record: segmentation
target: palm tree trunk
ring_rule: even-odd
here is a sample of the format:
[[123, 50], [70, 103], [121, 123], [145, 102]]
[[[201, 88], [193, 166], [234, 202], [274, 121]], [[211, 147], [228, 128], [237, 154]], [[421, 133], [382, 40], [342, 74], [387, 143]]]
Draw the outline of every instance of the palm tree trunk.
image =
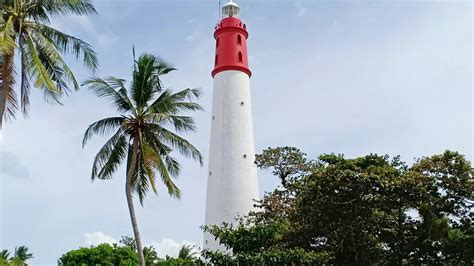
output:
[[136, 135], [133, 141], [131, 163], [127, 174], [126, 183], [126, 196], [132, 225], [134, 233], [136, 243], [137, 251], [140, 263], [141, 266], [145, 266], [145, 262], [143, 252], [141, 240], [139, 232], [138, 225], [135, 213], [132, 196], [131, 186], [131, 182], [133, 174], [136, 170], [137, 161], [138, 147], [138, 138]]
[[2, 66], [0, 69], [0, 96], [0, 131], [2, 128], [4, 116], [6, 109], [6, 103], [8, 96], [10, 88], [11, 90], [13, 79], [13, 55], [8, 55], [3, 52], [2, 57], [3, 61]]

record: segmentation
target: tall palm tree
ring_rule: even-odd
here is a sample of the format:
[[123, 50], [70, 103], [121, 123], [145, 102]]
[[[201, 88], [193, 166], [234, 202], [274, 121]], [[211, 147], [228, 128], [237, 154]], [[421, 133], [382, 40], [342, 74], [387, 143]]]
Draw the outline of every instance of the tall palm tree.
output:
[[137, 194], [141, 205], [150, 187], [156, 194], [157, 190], [155, 179], [159, 177], [166, 187], [169, 195], [180, 199], [180, 190], [173, 181], [173, 177], [178, 177], [180, 170], [180, 164], [171, 154], [173, 149], [177, 149], [181, 154], [199, 161], [202, 166], [202, 157], [199, 151], [189, 142], [176, 133], [195, 130], [194, 122], [192, 117], [183, 115], [183, 112], [202, 110], [201, 106], [193, 100], [201, 95], [199, 89], [187, 89], [174, 93], [170, 90], [164, 89], [160, 77], [175, 70], [159, 58], [149, 54], [143, 54], [134, 62], [133, 77], [128, 91], [125, 86], [125, 80], [113, 77], [88, 79], [85, 84], [97, 95], [106, 99], [112, 103], [119, 115], [100, 120], [90, 125], [84, 134], [83, 147], [94, 134], [109, 134], [113, 132], [112, 136], [99, 151], [93, 163], [91, 178], [104, 180], [112, 178], [119, 165], [126, 159], [127, 163], [127, 168], [125, 192], [138, 253], [141, 265], [144, 265], [143, 251], [132, 198], [132, 193]]
[[[50, 102], [59, 102], [61, 96], [69, 91], [71, 83], [75, 90], [80, 88], [72, 71], [62, 57], [61, 53], [70, 53], [78, 58], [82, 55], [82, 61], [87, 68], [95, 70], [98, 64], [96, 54], [86, 42], [50, 27], [50, 18], [65, 15], [83, 15], [96, 14], [96, 11], [90, 0], [0, 0], [0, 60], [2, 67], [0, 71], [1, 80], [0, 95], [0, 130], [4, 119], [14, 118], [17, 110], [21, 108], [22, 112], [27, 115], [29, 103], [30, 81], [43, 92], [45, 99]], [[15, 78], [14, 57], [16, 53], [19, 57], [20, 65], [20, 98], [18, 102], [14, 88]]]

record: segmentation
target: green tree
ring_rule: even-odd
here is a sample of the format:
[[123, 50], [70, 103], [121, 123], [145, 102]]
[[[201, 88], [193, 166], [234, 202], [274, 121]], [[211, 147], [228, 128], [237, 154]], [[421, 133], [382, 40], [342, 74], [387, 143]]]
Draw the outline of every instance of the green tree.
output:
[[261, 154], [256, 154], [256, 165], [262, 169], [272, 168], [275, 176], [279, 177], [282, 184], [284, 187], [287, 183], [289, 178], [294, 178], [300, 175], [305, 173], [308, 169], [309, 164], [306, 158], [306, 154], [303, 153], [298, 149], [294, 147], [287, 147], [269, 148], [265, 149]]
[[61, 256], [58, 261], [58, 265], [64, 266], [75, 265], [90, 265], [113, 266], [133, 266], [138, 264], [138, 258], [137, 253], [130, 249], [129, 247], [123, 246], [104, 244], [99, 244], [101, 245], [84, 248], [80, 248], [76, 250], [69, 251]]
[[10, 256], [10, 252], [8, 250], [4, 249], [0, 251], [0, 258], [6, 260], [8, 260]]
[[189, 261], [193, 261], [196, 257], [198, 253], [198, 252], [194, 250], [193, 246], [189, 245], [183, 245], [180, 249], [178, 254], [178, 258], [181, 259]]
[[[18, 246], [20, 247], [15, 247], [15, 249], [13, 253], [13, 255], [10, 259], [8, 258], [10, 253], [6, 250], [2, 250], [1, 255], [2, 262], [1, 260], [0, 265], [2, 265], [2, 264], [1, 263], [5, 263], [3, 265], [24, 266], [22, 265], [27, 265], [26, 261], [33, 258], [33, 253], [30, 253], [28, 247], [22, 246]], [[8, 259], [10, 262], [8, 265]]]
[[122, 236], [120, 240], [119, 239], [119, 243], [130, 248], [132, 250], [136, 251], [136, 242], [134, 238], [129, 236]]
[[0, 251], [0, 266], [8, 266], [9, 264], [10, 252], [8, 250], [4, 249]]
[[113, 77], [88, 79], [84, 84], [100, 97], [105, 98], [112, 103], [120, 115], [103, 119], [90, 125], [84, 134], [83, 147], [94, 134], [107, 134], [114, 131], [113, 135], [99, 151], [95, 158], [92, 169], [92, 180], [99, 179], [103, 180], [112, 178], [119, 165], [126, 159], [127, 167], [125, 191], [141, 266], [145, 265], [142, 246], [131, 193], [137, 194], [141, 204], [150, 188], [156, 193], [157, 189], [155, 181], [157, 177], [164, 183], [170, 195], [180, 199], [180, 191], [173, 181], [173, 177], [178, 177], [180, 170], [180, 164], [171, 154], [175, 148], [183, 155], [197, 160], [202, 164], [202, 157], [199, 151], [188, 141], [171, 130], [170, 126], [177, 132], [195, 131], [193, 117], [183, 115], [184, 112], [202, 110], [201, 106], [193, 100], [201, 95], [199, 89], [187, 89], [174, 93], [170, 90], [164, 89], [160, 77], [175, 70], [159, 58], [149, 54], [142, 54], [134, 64], [133, 78], [127, 91], [124, 80]]
[[[38, 88], [42, 90], [46, 100], [50, 102], [59, 102], [60, 97], [70, 89], [71, 83], [75, 90], [80, 88], [73, 73], [62, 57], [61, 53], [70, 53], [77, 57], [81, 56], [85, 66], [94, 71], [97, 67], [97, 57], [89, 44], [75, 37], [66, 34], [55, 29], [50, 26], [50, 18], [65, 15], [86, 15], [95, 14], [96, 10], [89, 0], [57, 0], [53, 1], [37, 0], [2, 0], [0, 4], [0, 64], [2, 68], [0, 72], [1, 81], [0, 96], [0, 129], [4, 118], [13, 118], [16, 111], [20, 108], [26, 116], [28, 110], [30, 89], [30, 81]], [[18, 104], [17, 95], [14, 89], [15, 78], [14, 57], [15, 53], [19, 55], [20, 67], [20, 99]]]
[[159, 258], [157, 253], [154, 247], [152, 246], [148, 246], [150, 247], [144, 247], [143, 250], [145, 262], [146, 265], [149, 266], [157, 265], [158, 262], [162, 260]]
[[417, 160], [411, 167], [398, 158], [373, 154], [355, 158], [346, 158], [341, 155], [323, 154], [313, 161], [305, 161], [301, 167], [293, 167], [306, 156], [295, 148], [266, 149], [263, 155], [257, 156], [257, 165], [273, 169], [274, 173], [285, 185], [265, 195], [259, 204], [260, 208], [233, 226], [228, 225], [203, 227], [225, 246], [233, 251], [232, 255], [205, 250], [202, 255], [216, 264], [259, 264], [278, 261], [282, 263], [328, 263], [334, 265], [417, 265], [421, 264], [436, 265], [446, 264], [461, 265], [470, 265], [474, 263], [474, 172], [470, 163], [459, 153], [450, 151]]
[[[156, 265], [161, 259], [159, 258], [157, 253], [154, 247], [152, 246], [148, 246], [150, 247], [144, 247], [143, 250], [144, 257], [145, 263], [148, 266]], [[137, 252], [136, 243], [135, 239], [132, 237], [126, 236], [122, 236], [119, 242], [121, 244], [129, 248], [135, 252]]]

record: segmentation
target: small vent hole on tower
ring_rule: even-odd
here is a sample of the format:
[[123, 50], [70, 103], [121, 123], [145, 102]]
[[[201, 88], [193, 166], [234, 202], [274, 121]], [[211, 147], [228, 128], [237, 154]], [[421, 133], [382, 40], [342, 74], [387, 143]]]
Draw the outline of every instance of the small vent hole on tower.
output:
[[215, 116], [212, 116], [212, 120], [215, 120]]
[[247, 157], [247, 155], [245, 153], [243, 156], [243, 159], [246, 159]]
[[209, 176], [212, 176], [212, 171], [209, 171]]
[[244, 106], [244, 102], [243, 101], [239, 103], [241, 104], [239, 105]]

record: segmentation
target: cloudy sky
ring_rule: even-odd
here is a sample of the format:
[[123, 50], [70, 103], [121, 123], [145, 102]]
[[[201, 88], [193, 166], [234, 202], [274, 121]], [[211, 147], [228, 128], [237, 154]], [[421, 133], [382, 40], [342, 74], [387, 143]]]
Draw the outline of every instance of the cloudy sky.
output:
[[[371, 153], [398, 155], [410, 163], [415, 157], [439, 153], [446, 149], [458, 150], [473, 160], [472, 63], [473, 9], [471, 1], [357, 1], [239, 0], [242, 17], [249, 29], [249, 61], [254, 74], [251, 79], [256, 149], [287, 145], [299, 147], [311, 156], [332, 152], [355, 156]], [[34, 89], [30, 119], [20, 118], [4, 127], [0, 157], [1, 207], [0, 248], [12, 249], [17, 245], [27, 245], [35, 255], [31, 265], [54, 265], [59, 257], [68, 250], [104, 242], [115, 242], [123, 235], [132, 235], [124, 192], [124, 168], [120, 169], [114, 180], [91, 183], [89, 176], [93, 157], [105, 138], [95, 138], [85, 149], [81, 148], [82, 134], [91, 122], [114, 114], [112, 108], [83, 88], [64, 100], [64, 106], [49, 105], [43, 102], [39, 92]], [[132, 66], [132, 45], [139, 52], [156, 53], [180, 69], [165, 79], [165, 84], [171, 88], [201, 87], [205, 93], [201, 101], [206, 110], [195, 115], [199, 132], [186, 136], [208, 157], [212, 80], [210, 74], [213, 62], [214, 42], [212, 35], [218, 14], [218, 0], [208, 1], [125, 1], [95, 0], [99, 16], [87, 17], [70, 17], [54, 21], [56, 27], [90, 42], [100, 55], [100, 70], [97, 74], [129, 78]], [[183, 159], [184, 169], [178, 181], [183, 193], [182, 201], [169, 198], [162, 188], [157, 196], [151, 194], [137, 211], [142, 237], [146, 245], [153, 244], [161, 254], [174, 255], [183, 243], [202, 244], [202, 234], [199, 228], [204, 219], [207, 169], [192, 161]], [[278, 181], [265, 172], [259, 172], [260, 192], [272, 190]], [[81, 81], [91, 75], [69, 58]]]

